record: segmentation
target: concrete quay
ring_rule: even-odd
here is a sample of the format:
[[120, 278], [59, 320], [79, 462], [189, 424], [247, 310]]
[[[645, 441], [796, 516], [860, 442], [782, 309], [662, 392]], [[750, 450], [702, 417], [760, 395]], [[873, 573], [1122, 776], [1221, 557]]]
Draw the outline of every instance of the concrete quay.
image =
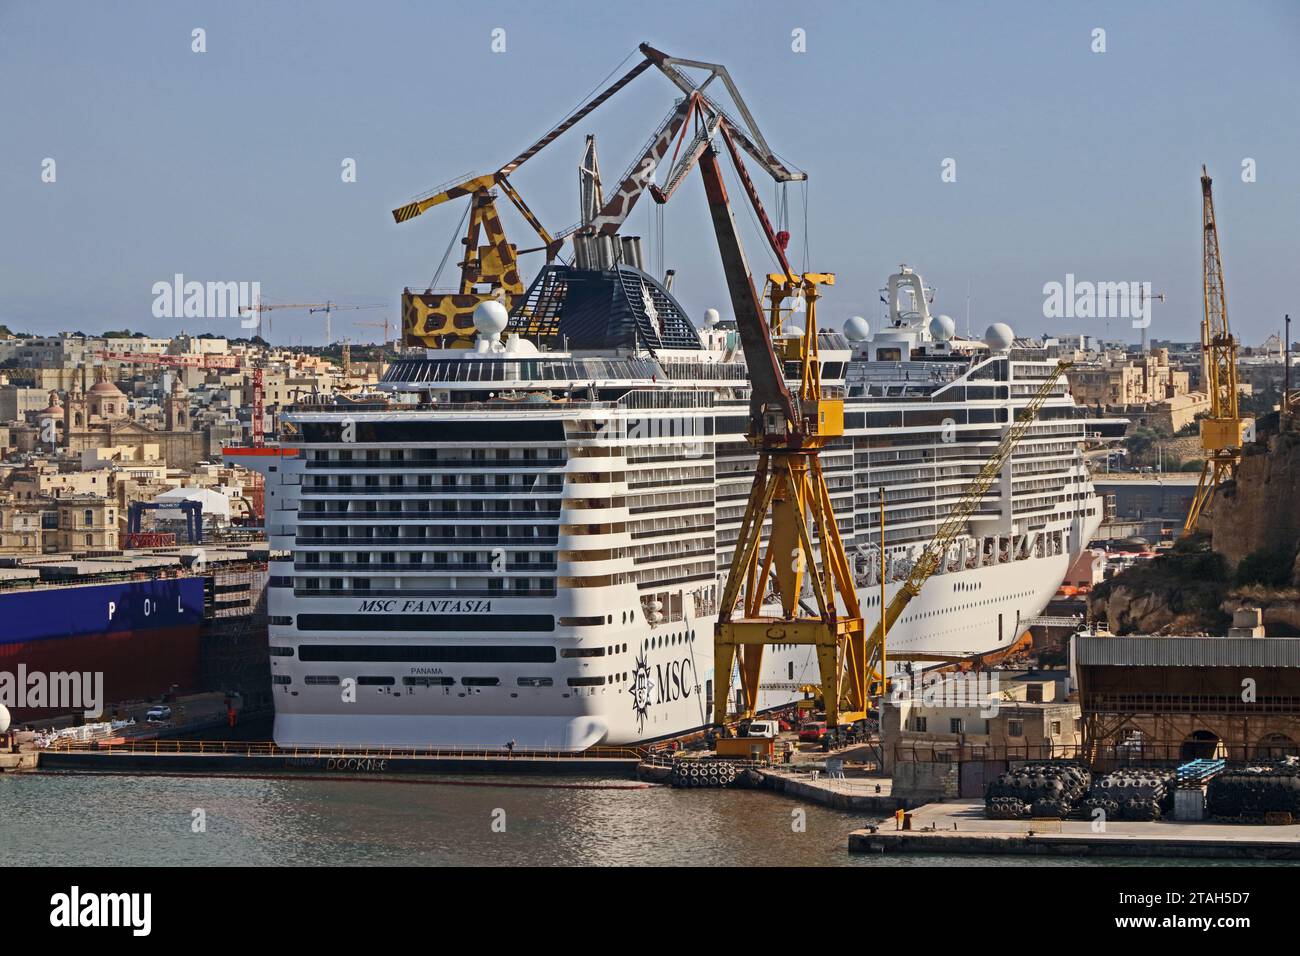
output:
[[1169, 821], [1145, 822], [1114, 821], [1106, 823], [1104, 831], [1094, 832], [1092, 820], [985, 820], [982, 800], [964, 800], [926, 805], [910, 812], [912, 830], [897, 831], [893, 819], [881, 824], [874, 833], [868, 828], [851, 831], [847, 848], [854, 853], [931, 853], [947, 855], [970, 854], [983, 855], [1156, 857], [1256, 860], [1300, 860], [1300, 824], [1273, 826], [1211, 822], [1190, 823]]

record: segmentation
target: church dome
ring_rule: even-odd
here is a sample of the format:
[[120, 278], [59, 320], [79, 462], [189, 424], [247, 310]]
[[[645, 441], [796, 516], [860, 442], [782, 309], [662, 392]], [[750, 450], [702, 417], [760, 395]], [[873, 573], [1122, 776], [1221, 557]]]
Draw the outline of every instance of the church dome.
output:
[[125, 397], [114, 383], [105, 379], [98, 382], [91, 388], [90, 393], [93, 396], [118, 397]]

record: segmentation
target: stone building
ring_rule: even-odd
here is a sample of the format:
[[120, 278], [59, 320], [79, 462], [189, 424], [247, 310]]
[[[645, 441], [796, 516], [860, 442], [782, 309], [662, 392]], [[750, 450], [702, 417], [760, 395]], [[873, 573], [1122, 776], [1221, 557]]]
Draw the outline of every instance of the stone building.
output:
[[1171, 367], [1168, 350], [1160, 347], [1133, 359], [1123, 354], [1109, 353], [1098, 363], [1075, 366], [1066, 372], [1072, 393], [1079, 404], [1103, 408], [1149, 404], [1187, 394], [1189, 387], [1189, 374]]
[[114, 500], [87, 496], [77, 496], [57, 499], [55, 506], [58, 517], [58, 550], [62, 552], [89, 551], [110, 551], [118, 549], [118, 510]]
[[173, 468], [187, 470], [213, 454], [207, 432], [191, 430], [188, 393], [178, 376], [165, 403], [165, 426], [163, 430], [154, 429], [130, 419], [128, 397], [100, 371], [97, 383], [86, 394], [76, 385], [70, 390], [65, 408], [63, 442], [72, 454], [79, 454], [88, 449], [120, 446], [137, 447], [148, 444], [159, 445], [162, 458]]

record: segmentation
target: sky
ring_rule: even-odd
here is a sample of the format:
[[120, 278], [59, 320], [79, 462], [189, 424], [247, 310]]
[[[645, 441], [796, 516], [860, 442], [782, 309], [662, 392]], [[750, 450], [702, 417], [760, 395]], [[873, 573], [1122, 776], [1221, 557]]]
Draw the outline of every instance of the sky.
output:
[[[646, 41], [675, 56], [726, 63], [774, 151], [810, 177], [786, 188], [795, 268], [838, 275], [819, 307], [823, 328], [860, 313], [875, 326], [881, 313], [878, 289], [905, 262], [936, 288], [933, 308], [977, 332], [1000, 320], [1020, 334], [1081, 333], [1138, 341], [1128, 319], [1048, 317], [1044, 285], [1065, 280], [1151, 283], [1151, 339], [1195, 340], [1201, 313], [1200, 164], [1213, 175], [1231, 326], [1243, 343], [1257, 344], [1300, 311], [1300, 2], [926, 2], [587, 2], [245, 2], [0, 0], [0, 322], [17, 331], [130, 329], [160, 336], [183, 331], [246, 335], [236, 319], [154, 318], [154, 284], [180, 273], [193, 282], [259, 281], [264, 302], [377, 304], [384, 308], [334, 314], [333, 337], [375, 342], [378, 329], [353, 323], [398, 318], [401, 288], [427, 286], [465, 211], [462, 200], [396, 225], [389, 210], [456, 176], [498, 168], [567, 114]], [[595, 133], [607, 192], [672, 106], [677, 90], [653, 69], [512, 176], [513, 184], [553, 231], [577, 221], [577, 171], [585, 133]], [[674, 293], [697, 322], [709, 306], [731, 313], [698, 174], [663, 209], [665, 243], [649, 257], [677, 271]], [[322, 344], [322, 317], [288, 309], [274, 315], [272, 342]], [[754, 270], [773, 265], [747, 213], [737, 210]], [[651, 199], [642, 197], [623, 234], [656, 235]], [[523, 249], [538, 243], [504, 199], [506, 232]], [[751, 162], [764, 201], [775, 206], [774, 184]], [[526, 282], [542, 263], [536, 254], [523, 258]], [[344, 161], [355, 160], [356, 182], [344, 182]], [[205, 52], [194, 52], [194, 30], [203, 30]], [[455, 255], [438, 285], [455, 280]]]

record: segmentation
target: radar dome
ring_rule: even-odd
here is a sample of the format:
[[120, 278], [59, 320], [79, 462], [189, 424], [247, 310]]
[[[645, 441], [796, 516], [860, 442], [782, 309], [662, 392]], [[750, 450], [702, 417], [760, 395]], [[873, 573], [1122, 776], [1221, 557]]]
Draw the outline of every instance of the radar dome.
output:
[[704, 317], [705, 326], [708, 328], [714, 328], [720, 323], [720, 315], [717, 309], [713, 308], [709, 308], [705, 310]]
[[476, 331], [481, 335], [493, 338], [497, 337], [507, 327], [509, 320], [508, 311], [502, 303], [494, 300], [489, 300], [480, 303], [475, 308], [473, 314], [473, 321]]
[[1000, 352], [1009, 350], [1014, 340], [1014, 334], [1010, 326], [1004, 323], [994, 323], [987, 328], [984, 338], [985, 343], [991, 351]]
[[861, 316], [853, 316], [845, 322], [843, 329], [843, 333], [848, 340], [852, 342], [858, 342], [866, 340], [870, 335], [870, 326], [866, 319]]
[[954, 337], [956, 329], [955, 322], [950, 316], [941, 314], [931, 319], [928, 328], [933, 338], [941, 342], [948, 342]]
[[8, 731], [10, 726], [11, 720], [10, 714], [8, 710], [4, 705], [0, 705], [0, 733], [4, 733]]
[[782, 336], [788, 338], [793, 338], [802, 337], [804, 333], [803, 329], [794, 325], [783, 326], [782, 332]]

